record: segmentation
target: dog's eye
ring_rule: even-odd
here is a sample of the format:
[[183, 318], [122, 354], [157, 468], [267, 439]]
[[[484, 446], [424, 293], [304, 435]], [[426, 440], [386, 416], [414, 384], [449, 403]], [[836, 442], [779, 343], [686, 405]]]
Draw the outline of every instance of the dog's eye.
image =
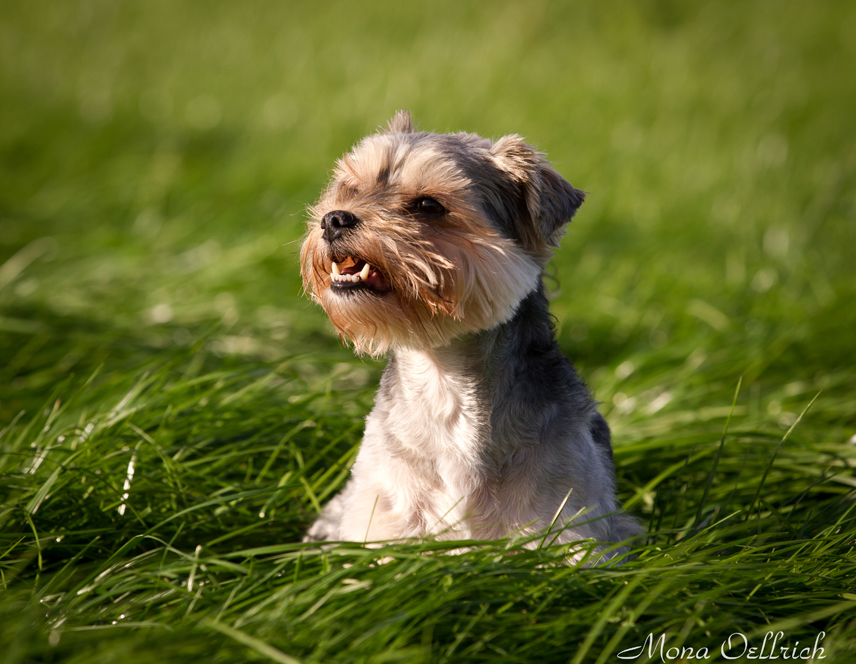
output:
[[439, 214], [445, 212], [445, 210], [441, 204], [434, 199], [429, 197], [424, 197], [417, 200], [416, 206], [419, 211], [430, 214]]

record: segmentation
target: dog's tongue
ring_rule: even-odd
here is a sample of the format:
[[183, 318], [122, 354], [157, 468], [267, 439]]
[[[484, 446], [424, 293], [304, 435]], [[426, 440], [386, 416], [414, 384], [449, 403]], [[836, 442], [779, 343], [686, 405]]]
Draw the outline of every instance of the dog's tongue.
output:
[[377, 292], [386, 292], [390, 290], [390, 285], [381, 273], [376, 269], [372, 269], [367, 278], [362, 282]]

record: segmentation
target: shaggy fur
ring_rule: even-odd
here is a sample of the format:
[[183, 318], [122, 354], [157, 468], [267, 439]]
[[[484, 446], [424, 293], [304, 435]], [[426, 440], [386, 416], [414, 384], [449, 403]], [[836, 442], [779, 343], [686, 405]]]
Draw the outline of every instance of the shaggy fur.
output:
[[541, 279], [542, 270], [584, 196], [561, 177], [538, 153], [513, 134], [493, 142], [472, 134], [444, 135], [417, 131], [406, 111], [397, 113], [384, 131], [368, 136], [338, 162], [331, 183], [310, 212], [309, 230], [300, 257], [306, 291], [324, 308], [335, 328], [361, 353], [390, 355], [349, 484], [325, 509], [307, 535], [308, 540], [382, 541], [431, 535], [452, 539], [494, 539], [515, 532], [526, 534], [545, 530], [560, 510], [554, 529], [557, 542], [619, 542], [640, 533], [635, 521], [617, 512], [609, 430], [583, 382], [557, 346]]

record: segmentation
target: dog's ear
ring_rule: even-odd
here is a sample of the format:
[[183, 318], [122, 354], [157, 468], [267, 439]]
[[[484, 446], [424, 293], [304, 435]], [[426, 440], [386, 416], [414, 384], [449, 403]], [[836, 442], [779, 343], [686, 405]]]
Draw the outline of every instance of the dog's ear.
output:
[[416, 127], [408, 111], [403, 109], [397, 111], [387, 124], [387, 133], [412, 133], [416, 132]]
[[575, 188], [568, 182], [554, 169], [545, 163], [542, 163], [539, 168], [541, 179], [541, 220], [547, 234], [553, 244], [557, 245], [563, 228], [573, 217], [585, 199], [585, 193]]
[[557, 246], [565, 226], [572, 218], [584, 200], [585, 193], [578, 190], [565, 180], [547, 162], [544, 154], [536, 151], [525, 143], [519, 135], [508, 135], [496, 141], [490, 149], [496, 164], [511, 179], [519, 199], [513, 207], [518, 210], [514, 224], [519, 238], [524, 245], [533, 249], [548, 246]]

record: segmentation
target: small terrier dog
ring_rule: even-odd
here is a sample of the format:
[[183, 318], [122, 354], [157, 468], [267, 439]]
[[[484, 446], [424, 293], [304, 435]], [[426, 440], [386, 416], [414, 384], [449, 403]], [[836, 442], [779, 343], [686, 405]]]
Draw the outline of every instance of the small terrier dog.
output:
[[[337, 162], [332, 181], [310, 211], [309, 229], [300, 254], [305, 289], [322, 306], [342, 338], [350, 339], [358, 353], [390, 355], [348, 484], [327, 506], [309, 530], [305, 540], [383, 541], [432, 535], [444, 539], [494, 539], [514, 533], [533, 535], [553, 527], [548, 540], [566, 544], [579, 541], [620, 542], [641, 532], [633, 519], [617, 511], [610, 431], [584, 383], [557, 346], [542, 282], [542, 270], [585, 196], [550, 167], [544, 157], [513, 134], [493, 142], [473, 134], [439, 134], [417, 131], [407, 111], [399, 111], [382, 131], [369, 136]], [[605, 554], [606, 559], [627, 550], [619, 547]], [[571, 555], [579, 561], [586, 546]]]

